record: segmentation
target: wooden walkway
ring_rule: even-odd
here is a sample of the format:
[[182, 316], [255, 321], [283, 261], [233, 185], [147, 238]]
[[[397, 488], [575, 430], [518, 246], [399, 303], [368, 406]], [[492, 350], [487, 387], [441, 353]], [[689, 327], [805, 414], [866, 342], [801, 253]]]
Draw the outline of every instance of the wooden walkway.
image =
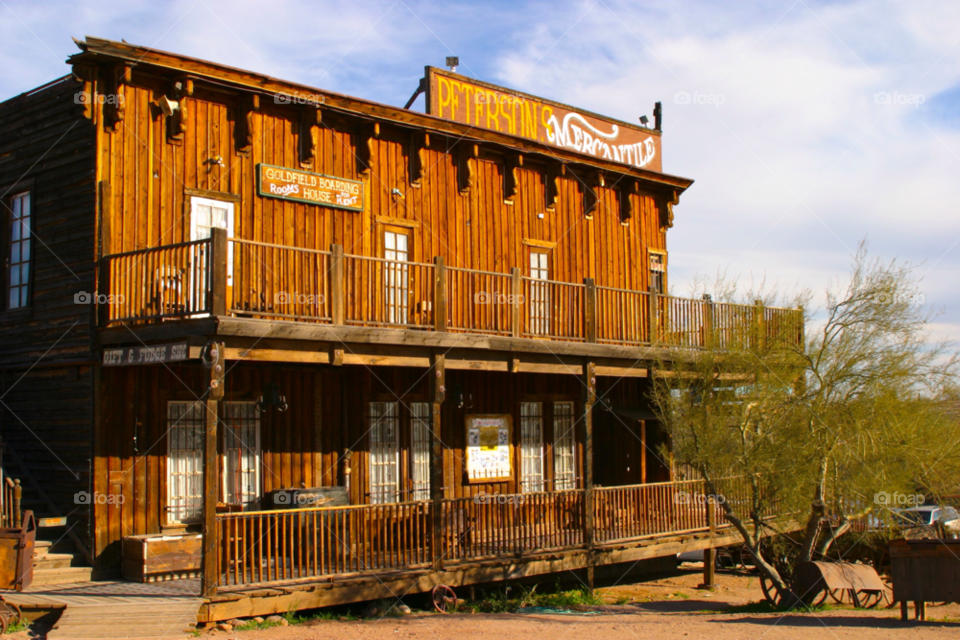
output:
[[24, 592], [2, 592], [5, 598], [21, 605], [58, 607], [65, 606], [63, 613], [47, 636], [50, 640], [149, 639], [176, 639], [188, 637], [197, 620], [197, 612], [203, 601], [199, 596], [199, 580], [177, 580], [147, 584], [119, 581], [87, 582], [32, 588]]

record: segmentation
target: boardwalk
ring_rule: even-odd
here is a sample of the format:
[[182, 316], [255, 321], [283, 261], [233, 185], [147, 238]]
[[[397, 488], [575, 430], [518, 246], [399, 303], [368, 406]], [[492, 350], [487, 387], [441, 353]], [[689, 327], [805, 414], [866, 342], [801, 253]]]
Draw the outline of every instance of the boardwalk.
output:
[[47, 607], [66, 607], [47, 637], [52, 640], [69, 639], [96, 639], [107, 638], [168, 639], [186, 637], [196, 622], [196, 613], [203, 600], [196, 595], [199, 591], [198, 580], [179, 580], [161, 583], [145, 584], [119, 581], [89, 582], [41, 587], [21, 593], [5, 592], [4, 597], [22, 606]]

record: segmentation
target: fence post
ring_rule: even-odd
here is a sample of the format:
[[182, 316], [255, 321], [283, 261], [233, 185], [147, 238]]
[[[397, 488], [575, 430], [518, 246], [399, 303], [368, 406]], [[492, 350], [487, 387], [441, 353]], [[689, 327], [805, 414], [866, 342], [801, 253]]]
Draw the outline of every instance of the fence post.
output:
[[522, 336], [522, 305], [524, 304], [523, 285], [521, 270], [517, 267], [512, 267], [511, 272], [513, 302], [512, 309], [512, 337], [518, 338]]
[[597, 292], [594, 278], [584, 278], [585, 291], [584, 318], [585, 338], [588, 343], [597, 343]]
[[434, 330], [440, 332], [447, 332], [447, 283], [445, 266], [445, 262], [443, 256], [435, 256], [434, 261], [435, 281], [433, 307], [433, 318]]
[[761, 351], [766, 349], [767, 343], [765, 314], [765, 308], [762, 300], [758, 299], [755, 302], [756, 329], [756, 349], [761, 350]]
[[225, 316], [228, 304], [227, 297], [227, 272], [228, 268], [227, 261], [228, 254], [226, 228], [212, 228], [211, 233], [211, 240], [209, 258], [210, 288], [209, 313], [213, 316]]
[[13, 517], [14, 521], [13, 526], [17, 528], [21, 527], [22, 523], [21, 502], [22, 494], [21, 479], [14, 479], [13, 498]]
[[[698, 585], [698, 589], [715, 590], [716, 586], [715, 579], [716, 548], [712, 546], [704, 550], [704, 560], [703, 583]], [[714, 496], [708, 494], [705, 499], [707, 522], [709, 528], [712, 545], [716, 529], [716, 508]]]
[[660, 342], [659, 317], [658, 309], [659, 303], [658, 301], [659, 293], [655, 287], [651, 286], [649, 289], [648, 301], [649, 305], [648, 311], [649, 315], [648, 329], [649, 333], [649, 341], [651, 345], [655, 345]]
[[712, 299], [709, 294], [704, 294], [702, 310], [703, 316], [703, 347], [706, 349], [712, 349], [716, 347], [714, 328], [714, 307]]
[[345, 318], [345, 310], [344, 306], [345, 300], [345, 277], [343, 261], [343, 247], [339, 244], [332, 244], [329, 269], [329, 273], [331, 297], [331, 322], [335, 325], [340, 325], [344, 324]]

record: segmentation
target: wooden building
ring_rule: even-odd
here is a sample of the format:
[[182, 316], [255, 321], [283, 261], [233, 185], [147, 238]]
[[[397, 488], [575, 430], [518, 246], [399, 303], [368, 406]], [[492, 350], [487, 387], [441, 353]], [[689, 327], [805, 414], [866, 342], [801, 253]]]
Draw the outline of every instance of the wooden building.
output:
[[650, 126], [635, 126], [428, 67], [422, 82], [428, 113], [392, 107], [126, 43], [87, 38], [71, 58], [72, 74], [0, 105], [0, 181], [4, 202], [4, 293], [1, 317], [3, 438], [54, 514], [67, 515], [76, 546], [99, 571], [141, 578], [202, 575], [205, 620], [378, 597], [398, 585], [414, 590], [578, 569], [720, 545], [732, 535], [704, 506], [683, 502], [700, 484], [676, 479], [647, 395], [654, 362], [727, 340], [764, 339], [768, 327], [792, 327], [795, 340], [803, 339], [800, 312], [669, 296], [667, 236], [680, 195], [693, 181], [662, 172], [659, 104]]

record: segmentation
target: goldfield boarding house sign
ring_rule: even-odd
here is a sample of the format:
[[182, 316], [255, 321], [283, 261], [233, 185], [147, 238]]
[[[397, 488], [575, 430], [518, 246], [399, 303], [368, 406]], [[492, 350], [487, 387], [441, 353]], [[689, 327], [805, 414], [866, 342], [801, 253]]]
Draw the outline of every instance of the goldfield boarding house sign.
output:
[[427, 67], [427, 108], [430, 115], [488, 130], [515, 135], [549, 145], [637, 168], [660, 172], [662, 168], [660, 153], [661, 143], [659, 132], [632, 125], [536, 97], [469, 79], [431, 67]]
[[363, 183], [358, 181], [269, 165], [260, 163], [258, 167], [258, 191], [261, 196], [271, 197], [287, 200], [363, 212]]

